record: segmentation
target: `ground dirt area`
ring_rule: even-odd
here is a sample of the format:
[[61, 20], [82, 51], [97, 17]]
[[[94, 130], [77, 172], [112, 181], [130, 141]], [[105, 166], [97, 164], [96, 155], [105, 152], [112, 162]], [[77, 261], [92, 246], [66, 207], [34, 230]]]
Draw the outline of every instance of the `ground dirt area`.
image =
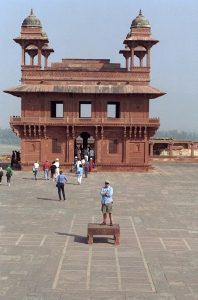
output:
[[[154, 164], [154, 169], [147, 173], [99, 173], [95, 172], [83, 179], [81, 185], [77, 185], [77, 179], [74, 174], [68, 174], [68, 182], [65, 187], [67, 201], [59, 201], [55, 184], [52, 180], [43, 180], [43, 171], [40, 171], [38, 180], [34, 181], [32, 172], [15, 171], [11, 180], [11, 187], [7, 186], [5, 176], [0, 187], [0, 300], [132, 300], [194, 300], [198, 298], [198, 164], [183, 164]], [[115, 246], [113, 237], [109, 236], [94, 237], [94, 244], [87, 245], [87, 223], [101, 223], [102, 219], [100, 208], [100, 189], [107, 178], [114, 189], [113, 221], [120, 225], [121, 237], [119, 246]]]

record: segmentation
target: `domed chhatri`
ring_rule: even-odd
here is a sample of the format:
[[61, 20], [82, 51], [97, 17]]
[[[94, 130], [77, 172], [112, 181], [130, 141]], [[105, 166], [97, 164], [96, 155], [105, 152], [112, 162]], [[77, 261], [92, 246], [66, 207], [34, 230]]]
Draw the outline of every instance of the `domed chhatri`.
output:
[[33, 9], [31, 9], [30, 15], [26, 18], [24, 20], [22, 24], [23, 27], [42, 27], [42, 25], [40, 21], [33, 13]]
[[148, 20], [142, 15], [142, 12], [140, 8], [139, 14], [132, 22], [131, 26], [131, 30], [133, 28], [141, 27], [145, 27], [149, 28], [151, 27]]

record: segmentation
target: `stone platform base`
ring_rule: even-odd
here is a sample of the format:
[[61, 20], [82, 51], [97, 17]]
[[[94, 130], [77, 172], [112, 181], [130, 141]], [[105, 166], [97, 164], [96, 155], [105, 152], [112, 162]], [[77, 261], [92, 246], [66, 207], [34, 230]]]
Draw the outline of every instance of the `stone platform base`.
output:
[[88, 244], [92, 244], [93, 242], [93, 236], [95, 235], [99, 236], [103, 235], [104, 236], [109, 235], [113, 235], [113, 236], [115, 240], [115, 245], [119, 245], [120, 243], [120, 228], [119, 224], [114, 224], [113, 226], [96, 224], [97, 223], [88, 223], [87, 234], [87, 238]]

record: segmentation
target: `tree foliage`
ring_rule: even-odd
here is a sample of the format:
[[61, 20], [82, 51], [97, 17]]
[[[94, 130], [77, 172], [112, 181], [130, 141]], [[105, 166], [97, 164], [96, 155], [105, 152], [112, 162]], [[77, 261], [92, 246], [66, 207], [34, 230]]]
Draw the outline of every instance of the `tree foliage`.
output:
[[18, 137], [13, 133], [11, 129], [5, 128], [7, 129], [0, 129], [0, 144], [14, 145], [18, 145], [20, 144], [20, 140], [19, 137]]
[[192, 132], [181, 131], [175, 130], [169, 130], [167, 131], [159, 131], [155, 134], [154, 138], [167, 138], [179, 140], [197, 141], [198, 141], [198, 133]]

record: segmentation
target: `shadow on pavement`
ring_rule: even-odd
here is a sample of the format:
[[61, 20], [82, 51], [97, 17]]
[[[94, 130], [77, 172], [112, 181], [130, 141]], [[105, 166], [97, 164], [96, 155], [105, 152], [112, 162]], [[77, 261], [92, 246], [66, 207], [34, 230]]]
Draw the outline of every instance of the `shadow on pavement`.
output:
[[[82, 236], [74, 234], [65, 233], [59, 232], [54, 232], [59, 235], [64, 235], [74, 237], [74, 242], [82, 243], [87, 244], [87, 236]], [[107, 243], [113, 245], [114, 245], [114, 238], [106, 237], [94, 237], [93, 240], [94, 243]]]
[[37, 197], [37, 199], [42, 200], [55, 201], [60, 201], [57, 199], [45, 198], [41, 197]]

